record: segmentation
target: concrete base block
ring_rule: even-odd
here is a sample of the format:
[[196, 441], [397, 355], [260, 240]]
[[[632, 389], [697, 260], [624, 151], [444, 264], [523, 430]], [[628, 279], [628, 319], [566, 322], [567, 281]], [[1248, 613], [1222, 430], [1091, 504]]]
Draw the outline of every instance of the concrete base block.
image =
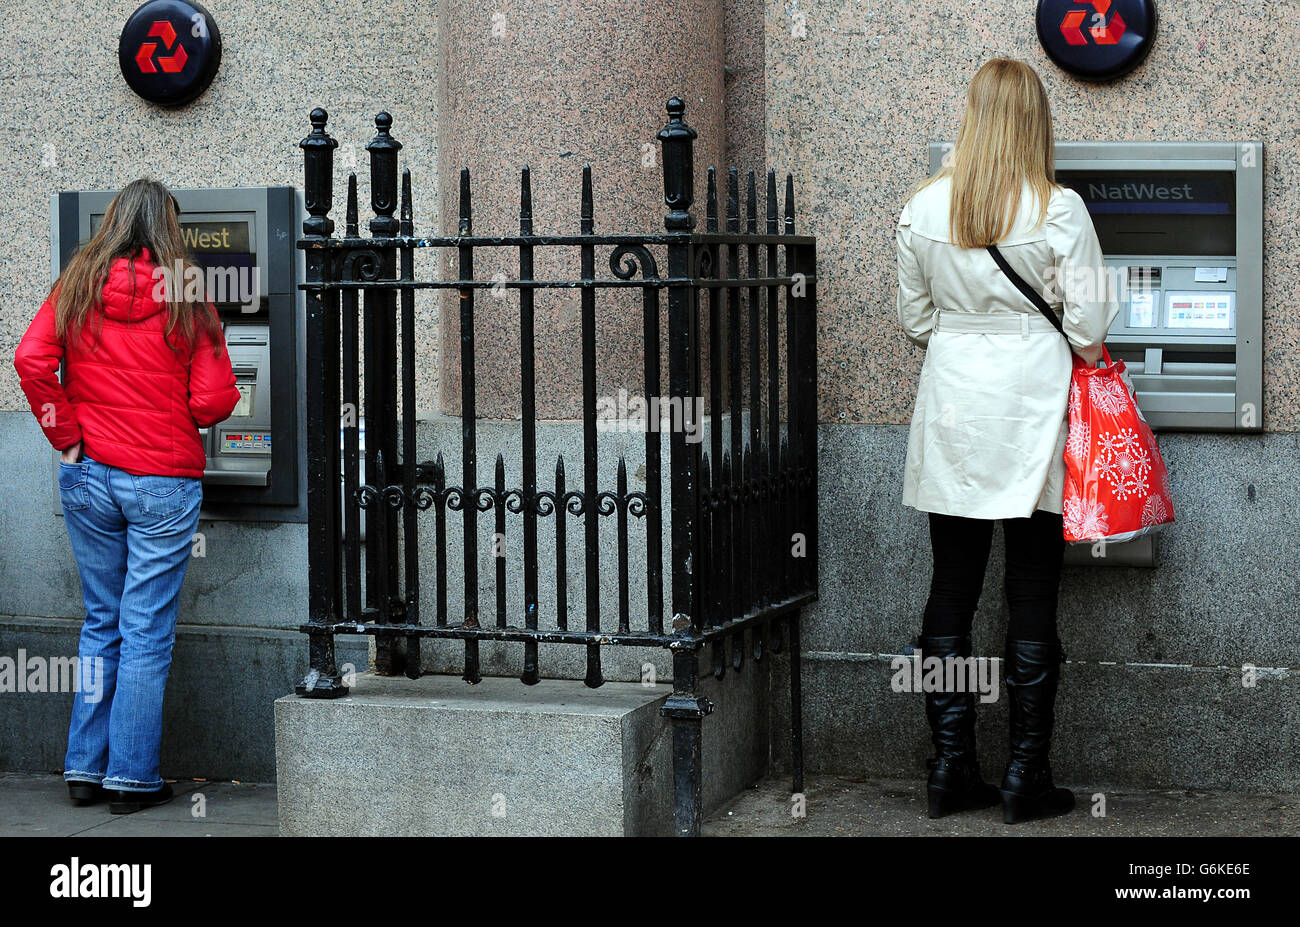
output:
[[[659, 714], [671, 686], [611, 682], [595, 690], [571, 680], [548, 680], [526, 687], [516, 679], [489, 677], [473, 688], [454, 676], [427, 676], [417, 679], [360, 675], [348, 698], [317, 700], [287, 696], [274, 703], [280, 833], [285, 836], [422, 835], [666, 835], [672, 832], [672, 737], [670, 723]], [[716, 808], [763, 774], [767, 758], [766, 713], [759, 714], [768, 675], [765, 670], [712, 685], [728, 702], [704, 722], [704, 800], [707, 811]]]

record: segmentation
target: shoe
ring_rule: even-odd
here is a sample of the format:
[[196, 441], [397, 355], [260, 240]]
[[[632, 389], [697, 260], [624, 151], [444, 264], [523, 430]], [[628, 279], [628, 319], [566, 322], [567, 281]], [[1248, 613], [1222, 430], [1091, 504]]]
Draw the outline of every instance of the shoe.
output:
[[[982, 780], [975, 748], [975, 696], [973, 692], [925, 692], [926, 710], [936, 754], [927, 764], [930, 770], [927, 789], [929, 819], [937, 819], [960, 811], [993, 807], [999, 800], [998, 790]], [[970, 637], [944, 636], [921, 636], [920, 641], [923, 657], [969, 657], [971, 649]]]
[[90, 805], [103, 800], [106, 796], [105, 791], [100, 783], [80, 781], [68, 781], [67, 784], [70, 798], [73, 804], [80, 806]]
[[1063, 655], [1058, 643], [1008, 640], [1006, 650], [1005, 683], [1008, 695], [1010, 724], [1010, 760], [1000, 788], [1004, 823], [1010, 824], [1062, 815], [1074, 809], [1075, 799], [1069, 790], [1054, 786], [1049, 760], [1051, 739], [1054, 723], [1054, 706]]
[[164, 804], [172, 800], [174, 794], [170, 783], [164, 783], [160, 789], [145, 792], [133, 791], [109, 790], [109, 809], [111, 814], [128, 814], [137, 812], [145, 808]]

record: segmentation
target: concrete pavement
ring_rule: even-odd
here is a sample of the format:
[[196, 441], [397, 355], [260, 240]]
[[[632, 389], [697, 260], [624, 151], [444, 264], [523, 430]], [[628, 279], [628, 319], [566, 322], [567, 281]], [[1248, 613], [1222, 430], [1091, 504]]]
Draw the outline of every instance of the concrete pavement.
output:
[[[997, 808], [931, 821], [925, 817], [923, 780], [858, 780], [821, 774], [807, 779], [805, 817], [795, 817], [786, 777], [770, 777], [742, 793], [703, 825], [705, 836], [1099, 836], [1300, 836], [1300, 794], [1188, 791], [1113, 791], [1105, 794], [1105, 816], [1093, 816], [1094, 792], [1075, 787], [1080, 808], [1068, 816], [1014, 827], [1004, 827]], [[186, 780], [173, 783], [178, 796], [167, 805], [124, 816], [110, 816], [106, 804], [78, 808], [69, 802], [61, 775], [8, 774], [0, 777], [0, 836], [276, 836], [278, 828], [275, 785]]]

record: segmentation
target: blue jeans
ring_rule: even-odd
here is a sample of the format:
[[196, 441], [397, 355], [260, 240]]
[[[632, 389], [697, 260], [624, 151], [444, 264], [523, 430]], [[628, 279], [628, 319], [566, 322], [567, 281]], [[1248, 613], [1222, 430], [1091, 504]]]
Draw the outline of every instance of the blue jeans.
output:
[[79, 657], [83, 666], [99, 658], [102, 669], [100, 696], [93, 702], [80, 692], [74, 698], [65, 763], [64, 780], [101, 783], [105, 788], [126, 791], [152, 791], [163, 786], [159, 765], [164, 690], [170, 667], [181, 590], [202, 501], [202, 485], [199, 479], [162, 476], [137, 476], [88, 458], [77, 464], [59, 463], [59, 490], [70, 542], [78, 565], [86, 615], [80, 637]]

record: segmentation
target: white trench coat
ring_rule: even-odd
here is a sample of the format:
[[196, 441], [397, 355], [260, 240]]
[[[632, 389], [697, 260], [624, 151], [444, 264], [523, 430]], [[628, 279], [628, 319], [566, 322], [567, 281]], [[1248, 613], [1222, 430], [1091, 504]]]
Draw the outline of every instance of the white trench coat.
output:
[[[902, 502], [922, 511], [985, 519], [1028, 517], [1037, 509], [1061, 514], [1064, 483], [1064, 452], [1068, 422], [1066, 414], [1072, 364], [1065, 340], [1001, 271], [984, 248], [962, 249], [949, 240], [950, 181], [945, 177], [918, 191], [902, 210], [896, 234], [898, 273], [897, 313], [900, 323], [911, 342], [926, 348], [908, 440]], [[1120, 306], [1106, 283], [1103, 257], [1092, 222], [1080, 197], [1068, 188], [1053, 188], [1045, 222], [1037, 224], [1036, 200], [1026, 184], [1012, 232], [998, 245], [1009, 264], [1059, 312], [1072, 349], [1090, 364], [1100, 358], [1101, 344]], [[1092, 286], [1071, 285], [1081, 272], [1094, 274]], [[1060, 282], [1049, 293], [1044, 286], [1052, 275]]]

